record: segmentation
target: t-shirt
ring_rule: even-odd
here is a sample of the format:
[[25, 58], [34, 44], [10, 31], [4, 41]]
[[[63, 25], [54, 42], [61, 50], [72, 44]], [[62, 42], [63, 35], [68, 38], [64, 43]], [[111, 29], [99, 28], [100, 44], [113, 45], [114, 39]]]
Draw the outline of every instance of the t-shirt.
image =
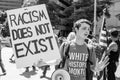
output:
[[[70, 45], [69, 49], [69, 53], [67, 54], [69, 54], [69, 58], [67, 58], [66, 63], [65, 63], [67, 67], [67, 71], [69, 72], [71, 79], [72, 80], [86, 80], [86, 71], [87, 63], [88, 57], [90, 60], [91, 62], [92, 60], [91, 59], [93, 58], [89, 58], [91, 55], [88, 53], [88, 48], [86, 44], [82, 45], [79, 45], [74, 42], [71, 42]], [[64, 54], [61, 55], [64, 56]]]

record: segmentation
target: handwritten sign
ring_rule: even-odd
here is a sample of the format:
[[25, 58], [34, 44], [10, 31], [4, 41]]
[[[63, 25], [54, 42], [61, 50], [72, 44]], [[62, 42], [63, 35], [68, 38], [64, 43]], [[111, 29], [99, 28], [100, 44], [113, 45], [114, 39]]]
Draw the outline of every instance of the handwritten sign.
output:
[[60, 57], [60, 55], [56, 40], [55, 39], [54, 35], [50, 21], [46, 8], [45, 4], [41, 4], [43, 5], [38, 5], [34, 6], [21, 8], [17, 9], [9, 10], [7, 12], [9, 26], [11, 38], [12, 44], [16, 59], [16, 62], [17, 68], [28, 67], [26, 66], [31, 66], [36, 62], [41, 59], [46, 62], [53, 60], [59, 59]]

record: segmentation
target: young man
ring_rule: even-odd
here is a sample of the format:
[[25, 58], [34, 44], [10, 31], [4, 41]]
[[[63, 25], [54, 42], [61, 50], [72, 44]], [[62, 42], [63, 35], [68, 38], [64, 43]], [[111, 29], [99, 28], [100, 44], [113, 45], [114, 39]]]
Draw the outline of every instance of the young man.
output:
[[69, 52], [66, 54], [65, 52], [66, 44], [68, 44], [68, 43], [63, 43], [60, 48], [61, 55], [62, 59], [66, 57], [67, 57], [65, 61], [64, 69], [66, 69], [70, 75], [71, 79], [72, 80], [89, 80], [85, 78], [87, 77], [85, 76], [88, 76], [88, 73], [86, 73], [86, 69], [88, 64], [87, 63], [88, 59], [90, 63], [91, 61], [92, 66], [91, 64], [91, 70], [95, 72], [98, 72], [104, 69], [108, 64], [109, 63], [107, 63], [109, 59], [108, 59], [107, 55], [105, 58], [105, 53], [102, 57], [99, 63], [98, 60], [96, 58], [95, 53], [89, 53], [88, 48], [88, 47], [85, 42], [85, 39], [88, 37], [90, 30], [91, 23], [87, 20], [85, 19], [81, 19], [77, 21], [76, 21], [74, 25], [76, 37], [75, 40], [74, 40], [71, 42], [69, 44]]

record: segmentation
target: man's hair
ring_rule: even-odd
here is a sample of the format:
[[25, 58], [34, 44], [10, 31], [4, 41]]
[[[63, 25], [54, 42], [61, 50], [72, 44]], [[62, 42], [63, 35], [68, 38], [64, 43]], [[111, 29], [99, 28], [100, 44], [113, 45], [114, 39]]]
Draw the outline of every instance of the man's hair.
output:
[[110, 33], [112, 37], [117, 38], [119, 33], [117, 29], [113, 28], [114, 29], [111, 29]]
[[85, 19], [81, 19], [77, 20], [74, 24], [74, 28], [80, 29], [78, 28], [81, 27], [81, 23], [85, 23], [91, 26], [91, 22], [89, 20]]

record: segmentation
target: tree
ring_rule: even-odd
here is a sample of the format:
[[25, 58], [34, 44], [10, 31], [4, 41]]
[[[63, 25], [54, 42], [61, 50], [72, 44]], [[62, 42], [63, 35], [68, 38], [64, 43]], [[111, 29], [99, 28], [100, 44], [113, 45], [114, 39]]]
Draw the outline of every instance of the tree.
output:
[[[65, 27], [64, 29], [71, 31], [73, 26], [73, 23], [77, 20], [81, 18], [85, 18], [91, 21], [92, 23], [93, 21], [94, 14], [93, 16], [94, 10], [94, 0], [78, 0], [78, 2], [73, 2], [73, 0], [56, 0], [58, 1], [54, 0], [55, 1], [51, 0], [53, 1], [45, 0], [38, 0], [38, 4], [41, 4], [45, 3], [47, 7], [48, 14], [49, 14], [52, 25], [55, 26], [55, 27], [60, 29], [61, 26]], [[105, 8], [109, 8], [109, 6], [113, 4], [111, 1], [112, 0], [97, 0], [97, 20], [101, 17], [103, 13], [103, 9]], [[105, 13], [107, 17], [111, 17], [110, 16], [108, 9], [107, 9], [106, 13]], [[62, 4], [64, 5], [62, 5], [58, 4], [57, 1]], [[8, 27], [4, 27], [7, 28], [4, 30], [9, 30]], [[4, 18], [2, 17], [1, 19], [3, 20]]]
[[[55, 9], [54, 8], [55, 12], [55, 13], [59, 20], [59, 24], [66, 27], [66, 29], [72, 30], [73, 25], [73, 21], [74, 22], [79, 19], [81, 18], [85, 18], [91, 21], [92, 23], [94, 19], [94, 0], [80, 0], [77, 2], [68, 2], [69, 4], [68, 6], [67, 4], [67, 7], [63, 9], [58, 8], [57, 10]], [[105, 14], [107, 18], [108, 17], [109, 19], [110, 15], [108, 9], [113, 3], [112, 4], [111, 0], [97, 0], [97, 20], [99, 20], [99, 19], [103, 14], [103, 9], [105, 8], [107, 9]], [[58, 1], [63, 1], [63, 2], [63, 3], [64, 5], [67, 3], [64, 3], [64, 2], [67, 2], [68, 0], [67, 1], [65, 0], [60, 0]], [[59, 5], [56, 4], [56, 6], [59, 6]], [[56, 8], [58, 7], [54, 7]]]
[[[93, 22], [94, 16], [94, 0], [77, 0], [77, 2], [74, 2], [74, 0], [56, 0], [52, 1], [54, 0], [50, 1], [50, 0], [47, 2], [45, 2], [47, 6], [48, 14], [49, 14], [52, 25], [60, 29], [61, 26], [66, 27], [63, 29], [67, 29], [64, 31], [72, 31], [73, 23], [77, 20], [83, 18], [85, 18], [91, 21], [92, 22]], [[105, 13], [108, 18], [110, 17], [109, 10], [108, 12], [109, 5], [110, 7], [113, 3], [112, 4], [111, 0], [97, 0], [97, 20], [99, 20], [99, 19], [103, 14], [103, 9], [106, 8], [107, 8], [106, 13]], [[42, 0], [42, 4], [43, 2], [45, 0]], [[40, 3], [41, 0], [39, 0]]]
[[[94, 10], [94, 2], [92, 0], [88, 0], [84, 1], [86, 0], [81, 0], [81, 2], [77, 2], [76, 4], [76, 2], [74, 3], [70, 6], [66, 8], [65, 9], [63, 12], [64, 16], [65, 15], [67, 16], [63, 19], [71, 19], [73, 22], [81, 18], [86, 18], [92, 22], [93, 22], [94, 14], [93, 16]], [[110, 0], [109, 1], [107, 0], [105, 2], [103, 1], [99, 1], [97, 7], [97, 21], [99, 17], [100, 18], [101, 17], [103, 13], [103, 9], [107, 7], [112, 4], [112, 2], [110, 2]], [[106, 12], [107, 13], [105, 13], [107, 17], [110, 17], [110, 15], [108, 11], [108, 8]], [[70, 9], [71, 11], [73, 13], [70, 13]], [[107, 6], [106, 5], [107, 3]]]

